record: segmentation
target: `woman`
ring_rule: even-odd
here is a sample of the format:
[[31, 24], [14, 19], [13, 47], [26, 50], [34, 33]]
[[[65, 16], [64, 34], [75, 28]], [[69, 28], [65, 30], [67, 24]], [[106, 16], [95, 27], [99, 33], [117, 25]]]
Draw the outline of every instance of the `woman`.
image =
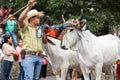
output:
[[3, 69], [2, 80], [10, 80], [9, 76], [10, 78], [10, 74], [12, 67], [14, 59], [13, 56], [15, 54], [15, 50], [12, 44], [12, 37], [10, 36], [5, 36], [5, 42], [2, 47], [4, 54], [5, 54], [3, 62]]

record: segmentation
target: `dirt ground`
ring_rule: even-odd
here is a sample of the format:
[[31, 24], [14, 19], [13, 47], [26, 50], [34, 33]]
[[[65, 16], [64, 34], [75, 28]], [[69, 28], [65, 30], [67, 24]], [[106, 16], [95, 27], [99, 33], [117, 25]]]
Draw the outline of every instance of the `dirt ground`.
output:
[[[46, 80], [56, 80], [56, 77], [54, 76], [47, 76]], [[41, 80], [42, 80], [42, 79], [41, 78]]]
[[[46, 80], [56, 80], [56, 77], [54, 76], [47, 76]], [[82, 79], [77, 79], [80, 80]], [[70, 80], [69, 78], [68, 80]], [[41, 80], [42, 80], [42, 79], [41, 78]]]
[[[12, 80], [18, 80], [19, 68], [19, 63], [18, 62], [14, 62], [13, 65], [10, 77], [11, 79]], [[56, 78], [52, 71], [51, 67], [52, 66], [48, 65], [47, 74], [46, 80], [56, 80]], [[71, 75], [67, 74], [67, 80], [70, 80], [70, 76]], [[42, 78], [41, 80], [43, 80]], [[80, 80], [79, 78], [78, 80]]]

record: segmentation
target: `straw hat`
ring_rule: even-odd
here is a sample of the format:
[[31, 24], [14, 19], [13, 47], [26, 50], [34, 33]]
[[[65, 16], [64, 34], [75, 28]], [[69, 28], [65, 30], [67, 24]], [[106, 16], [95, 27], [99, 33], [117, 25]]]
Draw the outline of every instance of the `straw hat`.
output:
[[43, 12], [39, 12], [35, 9], [32, 10], [30, 10], [27, 14], [27, 18], [26, 16], [25, 21], [27, 21], [28, 23], [28, 21], [31, 17], [36, 16], [36, 15], [42, 17], [40, 16], [44, 16]]

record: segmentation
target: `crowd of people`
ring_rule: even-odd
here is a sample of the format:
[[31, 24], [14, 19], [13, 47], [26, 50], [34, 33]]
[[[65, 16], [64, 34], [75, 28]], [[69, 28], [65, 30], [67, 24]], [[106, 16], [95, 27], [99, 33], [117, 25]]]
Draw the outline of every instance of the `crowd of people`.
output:
[[[1, 5], [0, 12], [0, 69], [1, 67], [0, 71], [1, 77], [0, 75], [1, 80], [10, 80], [10, 74], [12, 69], [13, 63], [16, 59], [19, 63], [20, 71], [18, 76], [18, 80], [38, 80], [42, 78], [45, 80], [47, 75], [47, 62], [46, 55], [42, 48], [42, 38], [36, 38], [36, 34], [37, 25], [41, 24], [40, 23], [40, 17], [44, 15], [36, 10], [29, 10], [37, 3], [33, 0], [29, 0], [28, 2], [28, 6], [26, 8], [20, 15], [18, 20], [12, 15], [10, 13], [11, 9], [4, 9]], [[19, 27], [20, 29], [21, 34], [21, 38], [16, 39], [15, 28], [15, 27]], [[5, 19], [7, 15], [8, 19], [5, 20]], [[27, 22], [24, 22], [25, 21]], [[19, 23], [21, 24], [18, 24]]]
[[[28, 3], [28, 7], [23, 11], [19, 17], [19, 25], [17, 19], [12, 15], [10, 14], [11, 8], [9, 9], [4, 9], [1, 5], [0, 12], [0, 22], [2, 22], [0, 25], [0, 62], [0, 68], [3, 68], [1, 69], [0, 70], [1, 76], [1, 80], [10, 80], [10, 74], [13, 64], [14, 60], [16, 60], [14, 57], [15, 55], [17, 58], [17, 60], [19, 63], [20, 71], [18, 76], [18, 80], [37, 80], [43, 78], [43, 80], [45, 80], [47, 75], [47, 61], [45, 52], [42, 49], [42, 40], [40, 39], [34, 38], [35, 35], [36, 37], [35, 30], [40, 23], [40, 17], [44, 15], [43, 13], [39, 12], [38, 11], [34, 9], [35, 10], [29, 10], [37, 3], [33, 3], [31, 2], [35, 0], [29, 0]], [[17, 39], [19, 40], [16, 39], [15, 31], [14, 31], [16, 26], [17, 27], [19, 26], [20, 29], [22, 34], [21, 33], [21, 38]], [[38, 39], [40, 44], [36, 44], [39, 43], [35, 41], [38, 41]], [[6, 20], [4, 19], [8, 17], [10, 17]], [[24, 55], [25, 53], [27, 57], [25, 59], [25, 55]], [[27, 31], [26, 27], [27, 28], [29, 28], [27, 29], [31, 31]], [[23, 30], [26, 30], [24, 33]], [[27, 16], [26, 18], [24, 17]], [[25, 20], [26, 22], [23, 21]], [[32, 34], [32, 38], [31, 36]], [[27, 44], [27, 48], [26, 46]], [[29, 67], [30, 66], [32, 67]], [[73, 72], [74, 74], [74, 71]]]

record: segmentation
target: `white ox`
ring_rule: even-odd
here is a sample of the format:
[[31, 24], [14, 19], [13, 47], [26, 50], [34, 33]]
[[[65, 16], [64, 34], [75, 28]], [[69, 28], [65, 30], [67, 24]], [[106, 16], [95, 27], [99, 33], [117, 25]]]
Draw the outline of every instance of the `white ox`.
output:
[[[119, 38], [113, 35], [108, 35], [100, 36], [98, 37], [93, 34], [88, 30], [86, 31], [78, 29], [74, 27], [68, 27], [66, 28], [65, 28], [62, 41], [61, 46], [63, 49], [72, 48], [70, 49], [74, 50], [79, 53], [79, 59], [81, 60], [79, 60], [82, 72], [84, 76], [85, 80], [89, 80], [89, 76], [88, 74], [91, 70], [95, 69], [96, 75], [96, 80], [101, 80], [102, 67], [104, 66], [110, 66], [117, 60], [120, 55], [120, 42]], [[111, 67], [107, 67], [109, 68]]]
[[78, 56], [76, 52], [71, 50], [64, 50], [60, 48], [60, 42], [62, 41], [52, 38], [53, 37], [49, 37], [47, 38], [55, 44], [55, 45], [50, 44], [49, 42], [45, 43], [44, 43], [43, 47], [48, 57], [48, 61], [49, 61], [52, 67], [53, 72], [56, 76], [57, 80], [65, 80], [67, 73], [68, 69], [70, 66], [73, 67], [79, 67], [80, 66], [78, 62]]

